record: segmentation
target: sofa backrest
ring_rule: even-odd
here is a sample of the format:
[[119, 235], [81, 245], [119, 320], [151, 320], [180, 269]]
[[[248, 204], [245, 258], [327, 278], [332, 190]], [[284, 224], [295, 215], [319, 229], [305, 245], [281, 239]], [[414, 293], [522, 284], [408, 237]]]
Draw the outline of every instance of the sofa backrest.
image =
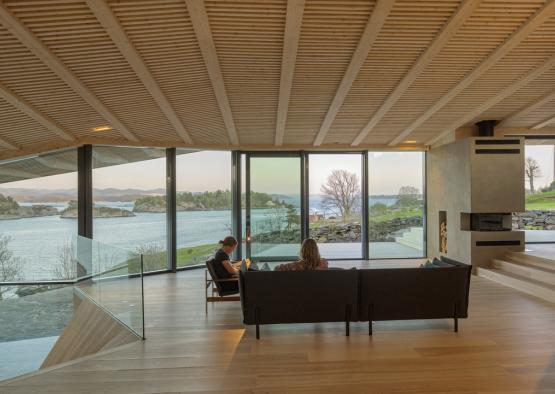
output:
[[468, 296], [471, 266], [465, 265], [456, 265], [451, 267], [425, 268], [359, 269], [360, 281], [360, 302], [359, 317], [360, 321], [377, 320], [389, 320], [451, 318], [455, 317], [462, 318], [467, 317], [468, 303]]
[[347, 309], [351, 311], [349, 321], [356, 321], [358, 317], [358, 270], [322, 270], [318, 271], [249, 271], [240, 273], [240, 292], [245, 324], [257, 324], [300, 323], [346, 321]]

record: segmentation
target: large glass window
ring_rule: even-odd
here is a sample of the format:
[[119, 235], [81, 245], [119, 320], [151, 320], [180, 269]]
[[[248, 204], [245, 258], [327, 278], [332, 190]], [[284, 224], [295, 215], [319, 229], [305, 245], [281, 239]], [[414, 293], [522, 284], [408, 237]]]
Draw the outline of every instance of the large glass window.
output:
[[300, 156], [253, 156], [248, 158], [250, 169], [250, 187], [248, 191], [251, 210], [247, 209], [247, 223], [250, 217], [250, 254], [253, 258], [292, 257], [298, 256], [301, 241], [300, 216], [301, 197], [300, 192]]
[[232, 206], [231, 183], [231, 153], [223, 151], [196, 151], [178, 150], [176, 160], [177, 174], [176, 178], [177, 236], [177, 267], [203, 263], [213, 255], [219, 240], [232, 233], [232, 217], [231, 212]]
[[310, 154], [308, 159], [309, 167], [309, 233], [319, 244], [321, 255], [326, 258], [362, 258], [361, 234], [362, 220], [361, 216], [362, 200], [362, 154]]
[[425, 256], [424, 245], [425, 233], [424, 226], [424, 152], [369, 152], [369, 226], [370, 258], [416, 258]]
[[144, 270], [150, 271], [168, 268], [166, 249], [166, 172], [165, 150], [152, 148], [93, 147], [93, 238], [101, 242], [144, 255]]
[[514, 216], [513, 224], [516, 229], [523, 229], [526, 233], [526, 242], [531, 243], [548, 243], [555, 242], [555, 179], [554, 175], [555, 167], [555, 146], [551, 145], [526, 145], [525, 150], [525, 171], [526, 211], [521, 213], [515, 213]]
[[[0, 281], [74, 279], [77, 274], [71, 263], [74, 246], [72, 239], [77, 233], [76, 201], [77, 197], [77, 150], [69, 150], [0, 164]], [[3, 288], [0, 292], [0, 299], [7, 297], [18, 289]]]

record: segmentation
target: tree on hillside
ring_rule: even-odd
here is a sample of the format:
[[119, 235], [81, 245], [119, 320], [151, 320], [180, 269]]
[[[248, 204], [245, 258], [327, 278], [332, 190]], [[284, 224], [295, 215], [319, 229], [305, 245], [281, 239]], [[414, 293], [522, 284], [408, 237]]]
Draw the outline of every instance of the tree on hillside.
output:
[[[14, 281], [20, 278], [22, 269], [22, 264], [21, 259], [13, 256], [13, 252], [8, 248], [10, 237], [2, 235], [0, 235], [0, 282], [5, 282]], [[0, 289], [0, 300], [4, 299], [3, 298], [3, 294], [7, 292], [10, 288], [3, 285]]]
[[398, 196], [397, 205], [402, 206], [413, 206], [418, 205], [418, 200], [420, 193], [419, 189], [415, 187], [411, 186], [403, 186], [399, 189]]
[[540, 168], [539, 164], [535, 159], [531, 157], [527, 157], [525, 161], [525, 177], [529, 180], [530, 190], [531, 194], [535, 193], [534, 180], [537, 178], [542, 176], [541, 168]]
[[321, 186], [321, 192], [323, 193], [322, 206], [333, 211], [338, 212], [341, 217], [345, 220], [359, 209], [360, 203], [360, 187], [358, 175], [344, 170], [333, 170], [327, 179], [325, 184]]

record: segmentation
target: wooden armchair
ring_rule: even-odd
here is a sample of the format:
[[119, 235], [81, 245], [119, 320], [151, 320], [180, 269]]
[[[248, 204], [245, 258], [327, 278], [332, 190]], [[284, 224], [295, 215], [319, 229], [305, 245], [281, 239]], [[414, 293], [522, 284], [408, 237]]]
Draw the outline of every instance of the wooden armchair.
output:
[[[206, 261], [205, 278], [205, 312], [207, 315], [208, 309], [208, 302], [219, 302], [240, 301], [239, 293], [238, 284], [238, 277], [232, 278], [218, 278], [213, 266], [213, 260]], [[235, 283], [237, 284], [236, 289], [231, 290], [223, 288], [222, 284], [228, 282]], [[210, 289], [211, 295], [209, 295], [209, 287]]]

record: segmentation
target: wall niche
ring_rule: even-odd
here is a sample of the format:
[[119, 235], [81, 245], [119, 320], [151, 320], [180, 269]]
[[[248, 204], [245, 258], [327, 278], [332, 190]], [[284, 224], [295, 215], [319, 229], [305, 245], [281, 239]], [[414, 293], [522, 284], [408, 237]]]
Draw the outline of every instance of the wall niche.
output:
[[447, 216], [446, 211], [439, 211], [439, 252], [442, 253], [447, 253]]

